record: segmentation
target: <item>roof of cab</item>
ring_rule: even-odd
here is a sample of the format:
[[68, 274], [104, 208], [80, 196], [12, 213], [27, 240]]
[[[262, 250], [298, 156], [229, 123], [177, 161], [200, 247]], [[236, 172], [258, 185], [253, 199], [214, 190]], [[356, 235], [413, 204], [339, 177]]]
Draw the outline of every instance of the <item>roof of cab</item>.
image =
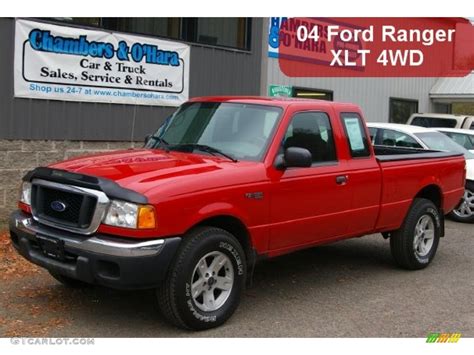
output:
[[358, 107], [357, 105], [350, 103], [337, 102], [324, 100], [308, 99], [304, 98], [282, 97], [274, 97], [252, 96], [207, 96], [203, 97], [196, 97], [189, 100], [188, 102], [220, 102], [243, 103], [252, 104], [269, 105], [273, 105], [282, 107], [286, 107], [292, 105], [304, 104], [313, 103], [322, 106], [330, 107], [337, 106], [342, 106], [346, 107], [349, 106]]

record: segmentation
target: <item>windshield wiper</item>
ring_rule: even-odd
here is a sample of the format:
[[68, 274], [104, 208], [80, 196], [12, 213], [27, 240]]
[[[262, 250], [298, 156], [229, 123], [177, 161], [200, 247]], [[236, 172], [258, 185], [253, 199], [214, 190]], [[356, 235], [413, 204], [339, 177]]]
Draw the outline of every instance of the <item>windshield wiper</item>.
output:
[[158, 147], [162, 148], [163, 149], [167, 152], [171, 151], [170, 150], [170, 144], [164, 139], [160, 137], [152, 135], [151, 138], [156, 140], [158, 143]]
[[189, 147], [190, 148], [200, 150], [209, 153], [213, 155], [218, 154], [227, 158], [233, 162], [238, 162], [238, 160], [230, 155], [218, 149], [211, 146], [201, 144], [191, 143], [184, 143], [186, 144], [181, 144], [173, 145], [172, 148], [178, 148], [182, 147], [185, 148]]

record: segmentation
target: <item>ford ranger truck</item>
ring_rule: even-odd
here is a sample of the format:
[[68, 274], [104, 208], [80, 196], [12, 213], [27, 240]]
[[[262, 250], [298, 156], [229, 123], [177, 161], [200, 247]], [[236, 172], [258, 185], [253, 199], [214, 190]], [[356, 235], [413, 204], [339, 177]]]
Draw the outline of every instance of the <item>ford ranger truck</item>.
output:
[[43, 267], [62, 284], [79, 287], [90, 283], [121, 289], [156, 288], [159, 307], [165, 318], [179, 327], [198, 330], [216, 327], [229, 319], [238, 306], [244, 288], [257, 260], [275, 257], [298, 250], [367, 234], [380, 233], [389, 240], [394, 261], [407, 270], [425, 269], [433, 259], [444, 231], [444, 216], [458, 204], [464, 193], [465, 163], [463, 156], [450, 153], [389, 147], [375, 148], [369, 143], [368, 132], [360, 108], [353, 104], [311, 100], [247, 97], [211, 97], [193, 99], [179, 107], [154, 134], [147, 137], [144, 148], [118, 151], [76, 158], [32, 170], [24, 176], [17, 211], [12, 214], [9, 225], [12, 242], [18, 252], [29, 261]]

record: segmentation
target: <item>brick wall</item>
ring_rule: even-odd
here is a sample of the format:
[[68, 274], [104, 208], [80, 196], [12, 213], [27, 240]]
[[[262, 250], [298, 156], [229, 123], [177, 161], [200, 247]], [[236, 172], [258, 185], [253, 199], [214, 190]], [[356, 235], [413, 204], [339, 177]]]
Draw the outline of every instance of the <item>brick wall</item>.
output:
[[113, 150], [142, 146], [143, 142], [115, 142], [69, 141], [34, 141], [12, 140], [0, 140], [0, 225], [7, 221], [8, 216], [15, 207], [17, 203], [21, 179], [27, 171], [39, 166], [45, 166], [52, 163], [77, 156]]

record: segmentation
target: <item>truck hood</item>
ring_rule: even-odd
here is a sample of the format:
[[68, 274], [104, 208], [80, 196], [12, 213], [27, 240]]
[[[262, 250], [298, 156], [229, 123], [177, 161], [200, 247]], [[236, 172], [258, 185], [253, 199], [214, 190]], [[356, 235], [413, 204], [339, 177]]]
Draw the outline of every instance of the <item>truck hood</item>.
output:
[[[121, 186], [146, 195], [149, 190], [171, 185], [175, 186], [184, 180], [187, 184], [187, 192], [190, 192], [189, 186], [193, 185], [197, 189], [199, 185], [197, 179], [202, 182], [209, 182], [208, 176], [218, 177], [213, 179], [214, 187], [223, 186], [226, 182], [231, 183], [226, 177], [233, 176], [232, 183], [237, 183], [236, 178], [236, 170], [240, 175], [246, 171], [245, 167], [250, 168], [260, 163], [245, 161], [235, 163], [222, 157], [185, 153], [172, 151], [168, 152], [156, 149], [132, 149], [75, 158], [51, 165], [49, 167], [87, 175], [101, 177], [113, 180]], [[217, 180], [219, 185], [215, 186]], [[178, 193], [183, 193], [182, 189]]]

